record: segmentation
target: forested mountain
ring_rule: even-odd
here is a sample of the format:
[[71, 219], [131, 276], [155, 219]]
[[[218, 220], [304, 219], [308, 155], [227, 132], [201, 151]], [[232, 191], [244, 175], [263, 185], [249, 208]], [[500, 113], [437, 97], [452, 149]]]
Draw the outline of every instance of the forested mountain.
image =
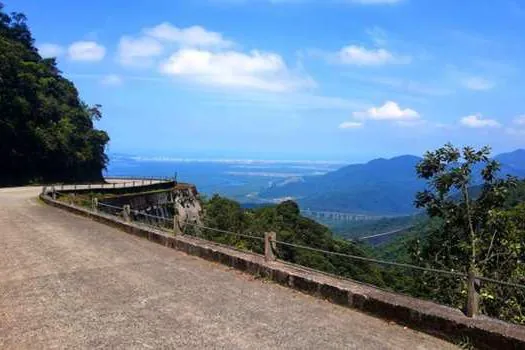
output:
[[[289, 197], [296, 199], [302, 208], [357, 213], [389, 215], [413, 214], [416, 210], [413, 204], [415, 193], [423, 189], [425, 185], [424, 181], [416, 177], [415, 166], [423, 159], [416, 156], [405, 155], [389, 159], [376, 159], [364, 164], [353, 164], [321, 176], [315, 176], [305, 177], [292, 182], [287, 181], [282, 184], [276, 184], [260, 193], [261, 198], [271, 199]], [[519, 177], [525, 177], [525, 150], [518, 150], [513, 152], [499, 155], [493, 158], [502, 164], [500, 175], [510, 174]]]
[[70, 181], [91, 181], [101, 179], [107, 160], [104, 150], [109, 138], [105, 132], [94, 128], [94, 121], [101, 117], [100, 106], [90, 107], [81, 101], [77, 90], [72, 82], [62, 77], [54, 58], [43, 59], [38, 53], [24, 15], [19, 13], [7, 14], [3, 11], [3, 6], [0, 2], [0, 167], [0, 185], [11, 185], [35, 182]]

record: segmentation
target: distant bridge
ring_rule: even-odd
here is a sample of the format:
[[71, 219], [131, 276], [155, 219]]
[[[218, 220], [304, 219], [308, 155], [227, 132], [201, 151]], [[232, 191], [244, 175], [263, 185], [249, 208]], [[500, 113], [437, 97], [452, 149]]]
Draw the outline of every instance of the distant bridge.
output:
[[333, 220], [340, 221], [364, 221], [377, 220], [379, 219], [393, 217], [393, 216], [368, 215], [364, 214], [349, 213], [330, 211], [320, 211], [305, 209], [300, 212], [305, 216], [317, 219]]
[[381, 233], [372, 235], [364, 236], [356, 238], [355, 239], [355, 240], [360, 241], [368, 240], [385, 236], [391, 235], [405, 231], [414, 227], [412, 224], [411, 226], [409, 226], [393, 230], [386, 232]]

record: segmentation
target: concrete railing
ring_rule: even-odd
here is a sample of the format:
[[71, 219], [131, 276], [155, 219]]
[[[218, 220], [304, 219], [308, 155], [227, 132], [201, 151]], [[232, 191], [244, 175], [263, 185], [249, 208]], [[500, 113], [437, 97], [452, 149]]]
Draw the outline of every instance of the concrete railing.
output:
[[[132, 222], [124, 215], [129, 209], [123, 209], [122, 217], [106, 214], [92, 208], [83, 208], [53, 199], [48, 192], [41, 195], [42, 200], [49, 204], [112, 226], [131, 234], [146, 238], [153, 242], [210, 260], [218, 262], [246, 272], [265, 277], [285, 286], [325, 299], [337, 304], [357, 309], [376, 316], [397, 322], [450, 340], [459, 339], [468, 339], [476, 347], [486, 349], [525, 349], [525, 328], [485, 317], [468, 318], [456, 309], [426, 301], [386, 291], [353, 281], [277, 260], [275, 255], [276, 247], [284, 242], [277, 241], [275, 233], [267, 233], [264, 237], [247, 235], [242, 236], [264, 241], [264, 255], [239, 251], [223, 245], [198, 238], [184, 235], [175, 236], [171, 233]], [[308, 247], [298, 246], [303, 249]]]

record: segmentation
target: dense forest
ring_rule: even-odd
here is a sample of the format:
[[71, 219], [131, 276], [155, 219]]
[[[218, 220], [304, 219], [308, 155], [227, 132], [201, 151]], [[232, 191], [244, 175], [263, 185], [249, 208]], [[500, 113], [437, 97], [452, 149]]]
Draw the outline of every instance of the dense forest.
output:
[[104, 151], [110, 137], [104, 132], [94, 128], [94, 121], [101, 118], [100, 106], [90, 107], [81, 101], [77, 90], [72, 82], [62, 77], [54, 58], [43, 59], [38, 53], [24, 15], [20, 13], [5, 14], [3, 3], [0, 3], [0, 162], [1, 166], [0, 185], [9, 185], [60, 181], [65, 182], [71, 181], [82, 182], [100, 180], [107, 161]]
[[[404, 236], [378, 249], [337, 237], [326, 227], [308, 218], [301, 216], [298, 205], [292, 201], [287, 201], [275, 206], [248, 209], [244, 209], [236, 202], [216, 195], [205, 201], [205, 225], [212, 228], [239, 233], [260, 235], [264, 232], [276, 231], [278, 240], [334, 252], [364, 257], [372, 257], [430, 268], [465, 273], [474, 271], [476, 275], [519, 284], [525, 284], [525, 181], [501, 176], [498, 162], [489, 158], [489, 148], [476, 151], [467, 147], [462, 150], [447, 145], [433, 152], [428, 152], [414, 170], [422, 180], [427, 183], [426, 190], [419, 192], [415, 200], [417, 206], [426, 211], [426, 216], [420, 216]], [[458, 277], [425, 272], [397, 267], [389, 267], [287, 246], [279, 246], [276, 252], [281, 259], [388, 289], [464, 309], [466, 298], [466, 281]], [[481, 286], [481, 310], [484, 314], [525, 325], [525, 289], [483, 282]], [[263, 248], [260, 241], [210, 230], [190, 231], [189, 234], [196, 234], [212, 240], [261, 253]], [[482, 177], [482, 185], [472, 185], [473, 178]]]

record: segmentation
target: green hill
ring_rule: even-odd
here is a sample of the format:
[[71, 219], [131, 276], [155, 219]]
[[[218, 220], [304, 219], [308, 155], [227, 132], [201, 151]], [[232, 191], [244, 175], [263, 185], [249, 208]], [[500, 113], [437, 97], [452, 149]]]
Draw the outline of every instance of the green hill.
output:
[[[326, 211], [333, 211], [379, 215], [407, 215], [414, 214], [416, 210], [413, 204], [415, 193], [425, 188], [425, 182], [417, 178], [415, 169], [417, 164], [422, 158], [415, 156], [406, 155], [388, 159], [376, 159], [364, 164], [353, 164], [320, 176], [310, 176], [298, 179], [292, 182], [286, 180], [281, 183], [277, 183], [262, 191], [259, 196], [265, 199], [275, 199], [291, 197], [299, 203], [301, 208]], [[525, 177], [525, 150], [516, 150], [516, 151], [499, 155], [493, 158], [502, 164], [500, 175], [510, 174], [519, 177]]]
[[94, 128], [94, 121], [101, 117], [99, 106], [89, 107], [79, 99], [79, 94], [72, 82], [62, 77], [54, 59], [44, 59], [39, 55], [23, 14], [15, 13], [8, 15], [3, 10], [3, 6], [0, 2], [0, 162], [2, 169], [0, 173], [0, 185], [11, 185], [35, 182], [72, 181], [80, 182], [100, 180], [107, 161], [104, 151], [109, 138], [105, 132]]

